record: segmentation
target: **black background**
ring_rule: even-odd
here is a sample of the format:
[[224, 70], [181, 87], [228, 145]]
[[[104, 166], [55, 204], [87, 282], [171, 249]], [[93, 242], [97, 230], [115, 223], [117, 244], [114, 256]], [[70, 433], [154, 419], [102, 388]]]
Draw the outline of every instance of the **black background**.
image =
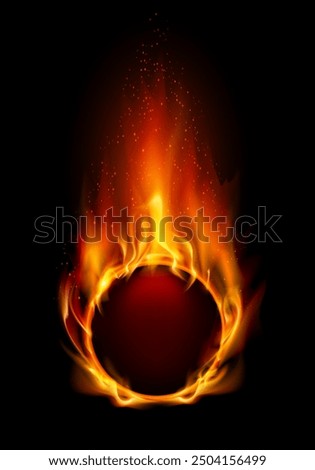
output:
[[[18, 223], [4, 249], [14, 258], [13, 269], [7, 269], [11, 289], [4, 293], [10, 304], [4, 314], [10, 325], [3, 328], [4, 360], [3, 391], [7, 398], [2, 401], [5, 434], [2, 448], [86, 448], [163, 448], [221, 449], [226, 448], [308, 448], [312, 434], [307, 431], [312, 410], [309, 405], [311, 366], [304, 371], [303, 365], [308, 359], [303, 338], [309, 310], [302, 307], [301, 285], [297, 280], [301, 247], [296, 247], [301, 231], [296, 228], [297, 196], [302, 185], [297, 176], [299, 159], [293, 142], [298, 119], [296, 107], [300, 90], [301, 57], [298, 42], [301, 25], [295, 12], [255, 9], [218, 11], [211, 4], [208, 11], [199, 1], [187, 6], [182, 5], [143, 9], [139, 6], [96, 9], [50, 10], [18, 12], [18, 21], [12, 21], [11, 35], [16, 46], [12, 54], [14, 111], [18, 124], [15, 130], [15, 142], [22, 145], [12, 160], [12, 189], [19, 194], [12, 206], [19, 214]], [[33, 223], [38, 214], [53, 214], [57, 205], [72, 207], [71, 179], [75, 178], [73, 164], [73, 131], [84, 93], [95, 71], [122, 42], [139, 36], [147, 27], [147, 19], [156, 9], [167, 21], [172, 32], [193, 43], [218, 70], [230, 91], [243, 136], [244, 178], [242, 185], [243, 208], [254, 215], [257, 205], [266, 205], [269, 213], [284, 214], [279, 227], [283, 243], [252, 247], [263, 256], [263, 274], [268, 285], [261, 309], [262, 335], [250, 342], [246, 351], [247, 376], [243, 390], [229, 395], [204, 398], [194, 406], [158, 407], [147, 410], [120, 409], [111, 406], [106, 399], [76, 394], [69, 384], [71, 361], [61, 347], [61, 331], [56, 295], [63, 249], [55, 245], [35, 245], [32, 241], [34, 234]]]

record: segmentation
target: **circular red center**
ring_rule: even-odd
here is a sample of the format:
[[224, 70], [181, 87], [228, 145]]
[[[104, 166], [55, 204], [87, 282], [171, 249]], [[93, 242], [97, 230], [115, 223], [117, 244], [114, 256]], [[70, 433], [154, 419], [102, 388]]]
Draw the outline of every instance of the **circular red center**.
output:
[[197, 281], [187, 290], [187, 283], [163, 268], [158, 268], [152, 271], [148, 269], [138, 269], [129, 280], [123, 279], [115, 283], [109, 291], [109, 300], [102, 304], [102, 312], [96, 311], [92, 324], [93, 342], [96, 354], [104, 369], [120, 383], [128, 382], [132, 390], [142, 393], [156, 395], [172, 393], [185, 386], [187, 377], [210, 358], [219, 346], [221, 327], [219, 314], [214, 300], [201, 283]]

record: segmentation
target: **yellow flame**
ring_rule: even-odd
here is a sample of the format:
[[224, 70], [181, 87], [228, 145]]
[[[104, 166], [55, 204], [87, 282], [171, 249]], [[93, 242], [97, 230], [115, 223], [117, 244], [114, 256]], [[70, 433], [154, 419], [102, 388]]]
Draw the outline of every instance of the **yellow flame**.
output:
[[[135, 120], [136, 113], [126, 113], [124, 124], [124, 143], [117, 146], [115, 156], [118, 163], [115, 190], [120, 189], [120, 204], [128, 205], [134, 220], [144, 215], [152, 218], [156, 231], [154, 239], [150, 242], [135, 236], [136, 229], [134, 224], [130, 224], [131, 243], [120, 237], [116, 244], [103, 238], [92, 244], [81, 240], [77, 268], [61, 282], [61, 305], [63, 321], [69, 337], [76, 349], [75, 360], [79, 366], [81, 390], [108, 396], [116, 406], [140, 407], [155, 403], [172, 404], [191, 404], [204, 395], [231, 391], [239, 385], [242, 377], [241, 359], [235, 360], [231, 368], [230, 363], [231, 358], [236, 358], [244, 346], [249, 329], [250, 320], [259, 302], [259, 292], [244, 308], [242, 294], [244, 286], [236, 258], [233, 242], [220, 243], [219, 237], [224, 227], [213, 230], [207, 228], [208, 241], [202, 241], [198, 235], [196, 225], [191, 226], [193, 237], [181, 236], [174, 228], [173, 224], [165, 222], [166, 217], [184, 215], [194, 217], [201, 206], [212, 220], [216, 215], [226, 215], [227, 225], [232, 224], [231, 211], [230, 185], [220, 185], [211, 161], [211, 153], [195, 145], [196, 130], [184, 97], [176, 92], [167, 97], [162, 79], [155, 87], [143, 85], [139, 100], [148, 112]], [[135, 392], [127, 384], [119, 383], [105, 370], [96, 357], [92, 339], [92, 322], [96, 309], [108, 294], [110, 288], [115, 280], [131, 276], [136, 268], [145, 267], [167, 266], [175, 276], [187, 279], [187, 289], [196, 280], [200, 281], [215, 300], [221, 319], [221, 336], [219, 348], [203, 365], [190, 376], [184, 388], [168, 395], [148, 395]], [[100, 198], [96, 205], [96, 212], [103, 215], [113, 201], [105, 197], [109, 175], [100, 184]], [[203, 166], [197, 161], [203, 151]], [[132, 102], [133, 108], [141, 106]], [[130, 109], [130, 103], [126, 103], [126, 109]], [[86, 300], [82, 303], [82, 294]]]

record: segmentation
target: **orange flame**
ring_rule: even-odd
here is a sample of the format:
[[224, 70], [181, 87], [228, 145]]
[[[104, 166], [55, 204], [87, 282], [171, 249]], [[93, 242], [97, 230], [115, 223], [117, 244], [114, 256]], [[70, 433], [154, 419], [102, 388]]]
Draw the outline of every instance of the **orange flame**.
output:
[[[123, 97], [125, 101], [118, 134], [111, 140], [106, 157], [107, 164], [103, 161], [99, 172], [101, 178], [95, 189], [98, 193], [96, 198], [90, 194], [88, 212], [88, 233], [95, 234], [95, 215], [103, 216], [108, 208], [118, 209], [128, 207], [128, 212], [135, 220], [142, 216], [150, 217], [155, 223], [137, 237], [135, 224], [128, 224], [129, 240], [113, 227], [113, 234], [119, 238], [115, 243], [103, 236], [93, 243], [80, 239], [77, 265], [73, 271], [64, 276], [61, 285], [61, 309], [65, 328], [76, 350], [75, 360], [87, 377], [86, 392], [108, 395], [116, 406], [138, 407], [155, 403], [174, 404], [192, 404], [203, 395], [228, 392], [236, 388], [241, 380], [241, 360], [237, 367], [229, 367], [229, 359], [238, 356], [244, 346], [252, 319], [258, 303], [257, 296], [244, 307], [243, 293], [245, 286], [238, 266], [233, 240], [223, 243], [219, 239], [233, 223], [233, 203], [235, 184], [220, 184], [213, 166], [211, 153], [202, 136], [194, 109], [195, 105], [188, 90], [168, 72], [159, 60], [153, 61], [144, 52], [137, 82], [127, 77]], [[96, 309], [105, 299], [114, 280], [131, 276], [136, 269], [145, 266], [167, 266], [174, 275], [183, 278], [189, 276], [188, 287], [196, 280], [200, 281], [214, 298], [221, 318], [221, 336], [219, 348], [201, 367], [190, 376], [184, 388], [168, 395], [147, 395], [135, 392], [126, 384], [118, 383], [101, 365], [95, 353], [92, 338], [92, 322]], [[191, 223], [191, 233], [185, 229], [201, 207], [211, 220], [218, 216], [225, 216], [225, 221], [214, 228], [207, 222], [202, 235], [197, 223]], [[167, 217], [187, 216], [177, 231]], [[149, 243], [145, 238], [154, 235]]]

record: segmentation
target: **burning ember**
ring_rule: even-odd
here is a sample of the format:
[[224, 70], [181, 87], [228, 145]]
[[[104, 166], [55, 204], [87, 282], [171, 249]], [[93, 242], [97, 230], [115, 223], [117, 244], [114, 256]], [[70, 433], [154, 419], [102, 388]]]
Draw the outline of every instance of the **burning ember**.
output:
[[[198, 104], [183, 84], [181, 76], [172, 72], [169, 58], [163, 61], [153, 57], [151, 45], [143, 44], [138, 53], [138, 61], [134, 70], [129, 70], [122, 94], [122, 112], [119, 122], [119, 131], [109, 139], [98, 169], [99, 179], [89, 194], [85, 210], [86, 216], [80, 227], [80, 236], [74, 270], [63, 275], [60, 292], [62, 316], [66, 331], [75, 349], [73, 356], [78, 367], [77, 384], [81, 391], [108, 396], [116, 406], [139, 407], [158, 403], [173, 404], [193, 404], [203, 395], [229, 392], [238, 387], [242, 378], [240, 353], [244, 347], [261, 296], [258, 292], [250, 298], [246, 291], [247, 281], [240, 272], [233, 238], [229, 231], [234, 219], [235, 182], [220, 184], [214, 166], [210, 148], [207, 144], [197, 110]], [[175, 392], [166, 394], [147, 394], [134, 391], [127, 377], [121, 377], [98, 354], [97, 327], [111, 300], [111, 292], [114, 287], [119, 290], [119, 282], [130, 283], [140, 268], [151, 275], [151, 284], [158, 281], [162, 269], [164, 276], [179, 279], [187, 291], [199, 282], [216, 309], [220, 325], [209, 337], [210, 342], [195, 369], [188, 374], [185, 385]], [[121, 337], [110, 340], [120, 342]]]

